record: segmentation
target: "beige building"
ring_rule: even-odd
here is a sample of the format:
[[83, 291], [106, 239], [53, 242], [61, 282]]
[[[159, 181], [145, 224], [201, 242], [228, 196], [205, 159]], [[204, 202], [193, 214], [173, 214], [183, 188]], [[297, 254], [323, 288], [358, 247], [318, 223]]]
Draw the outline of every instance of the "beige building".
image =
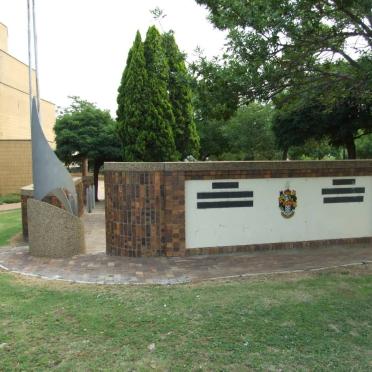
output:
[[[11, 193], [18, 193], [21, 187], [32, 183], [31, 139], [30, 120], [29, 91], [28, 65], [23, 63], [8, 53], [8, 31], [6, 26], [0, 23], [0, 195]], [[54, 126], [56, 114], [54, 104], [45, 100], [41, 100], [41, 115], [43, 130], [52, 147], [54, 143]], [[35, 90], [35, 73], [33, 70], [33, 87]]]

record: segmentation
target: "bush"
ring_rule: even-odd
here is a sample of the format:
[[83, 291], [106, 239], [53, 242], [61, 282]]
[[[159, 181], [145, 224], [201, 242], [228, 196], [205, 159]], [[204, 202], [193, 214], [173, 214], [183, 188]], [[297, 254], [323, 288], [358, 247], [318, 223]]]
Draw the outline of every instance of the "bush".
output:
[[17, 203], [21, 201], [20, 199], [20, 195], [18, 194], [9, 194], [1, 196], [0, 197], [0, 205], [2, 204], [6, 204]]

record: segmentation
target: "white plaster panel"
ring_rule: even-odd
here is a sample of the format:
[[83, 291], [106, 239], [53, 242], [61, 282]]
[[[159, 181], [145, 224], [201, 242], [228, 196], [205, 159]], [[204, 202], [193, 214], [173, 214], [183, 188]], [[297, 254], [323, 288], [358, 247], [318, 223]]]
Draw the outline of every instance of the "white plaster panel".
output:
[[[360, 177], [332, 177], [251, 179], [201, 180], [191, 180], [185, 182], [185, 212], [186, 234], [186, 248], [196, 248], [286, 242], [362, 237], [372, 236], [372, 176], [362, 176]], [[212, 192], [213, 191], [253, 191], [253, 198], [245, 198], [240, 200], [253, 200], [253, 207], [247, 207], [208, 209], [197, 209], [197, 192]], [[288, 219], [282, 217], [278, 204], [279, 192], [288, 187], [297, 191], [297, 206], [294, 216]], [[347, 187], [365, 187], [365, 194], [322, 195], [322, 188], [344, 188]], [[323, 197], [354, 196], [363, 195], [364, 202], [324, 204]], [[212, 189], [212, 182], [239, 182], [239, 189], [222, 190]], [[356, 180], [355, 185], [344, 185], [334, 186], [331, 181], [338, 178], [351, 178]], [[239, 199], [218, 199], [218, 201], [227, 200], [237, 200]]]

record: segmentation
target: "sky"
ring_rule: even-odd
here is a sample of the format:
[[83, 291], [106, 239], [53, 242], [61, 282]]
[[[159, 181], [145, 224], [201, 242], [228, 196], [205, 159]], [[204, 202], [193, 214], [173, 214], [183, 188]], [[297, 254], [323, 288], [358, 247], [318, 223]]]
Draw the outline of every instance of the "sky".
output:
[[[95, 103], [102, 109], [109, 109], [115, 118], [117, 91], [125, 64], [127, 54], [133, 42], [136, 31], [139, 30], [144, 38], [149, 25], [156, 24], [149, 10], [159, 7], [167, 15], [161, 22], [163, 31], [174, 30], [177, 43], [182, 51], [186, 53], [189, 61], [196, 59], [195, 48], [200, 47], [208, 57], [220, 54], [224, 44], [225, 34], [215, 29], [207, 19], [208, 12], [193, 0], [35, 0], [38, 49], [39, 76], [41, 97], [50, 101], [61, 107], [66, 107], [70, 102], [67, 97], [74, 95]], [[8, 52], [23, 62], [28, 63], [27, 40], [27, 0], [0, 0], [0, 22], [8, 26]]]

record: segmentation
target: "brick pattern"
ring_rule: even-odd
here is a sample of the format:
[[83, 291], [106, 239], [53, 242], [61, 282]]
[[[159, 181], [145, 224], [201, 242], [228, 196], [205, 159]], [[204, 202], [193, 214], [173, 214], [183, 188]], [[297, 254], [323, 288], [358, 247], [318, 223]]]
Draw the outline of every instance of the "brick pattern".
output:
[[[185, 249], [185, 180], [194, 180], [239, 179], [262, 178], [321, 177], [340, 177], [372, 175], [372, 162], [351, 162], [345, 161], [342, 165], [332, 166], [332, 162], [319, 162], [313, 167], [293, 167], [293, 162], [288, 170], [285, 166], [286, 162], [274, 163], [271, 169], [260, 169], [256, 166], [245, 169], [233, 170], [213, 170], [212, 165], [210, 170], [193, 170], [119, 171], [109, 170], [105, 171], [107, 253], [111, 255], [134, 256], [150, 256], [154, 255], [181, 256], [200, 254], [209, 254], [278, 249], [298, 247], [310, 247], [330, 244], [359, 243], [361, 239], [340, 239], [325, 241], [284, 243], [222, 247], [212, 247], [196, 249]], [[157, 217], [153, 220], [145, 218], [149, 209]], [[154, 184], [154, 187], [146, 191], [149, 186]], [[371, 242], [371, 238], [364, 238]]]
[[313, 248], [330, 246], [341, 245], [366, 244], [372, 244], [372, 237], [363, 237], [361, 238], [330, 239], [326, 240], [304, 241], [276, 243], [272, 243], [249, 245], [230, 246], [218, 247], [209, 247], [186, 249], [185, 255], [188, 256], [230, 253], [252, 252], [261, 251], [268, 251], [284, 249], [303, 248]]
[[164, 208], [163, 203], [163, 193], [162, 176], [160, 172], [129, 172], [125, 173], [119, 172], [107, 172], [105, 176], [106, 223], [106, 252], [110, 255], [114, 255], [134, 257], [164, 255], [161, 240], [162, 233], [161, 228], [162, 212]]
[[[33, 196], [27, 195], [21, 195], [21, 202], [22, 224], [22, 229], [23, 237], [24, 241], [28, 241], [28, 225], [27, 204], [27, 200]], [[83, 183], [78, 181], [75, 185], [77, 194], [78, 208], [78, 216], [81, 217], [84, 213], [83, 190]], [[43, 199], [44, 203], [45, 202], [55, 206], [59, 208], [63, 208], [59, 200], [54, 196], [48, 196]]]
[[163, 225], [164, 227], [162, 243], [164, 244], [164, 251], [167, 256], [185, 256], [185, 191], [184, 193], [185, 176], [183, 172], [167, 171], [164, 178], [164, 188], [165, 192], [164, 197], [164, 206], [165, 204]]
[[31, 141], [6, 141], [0, 140], [0, 195], [12, 193], [19, 193], [20, 188], [31, 183], [32, 183], [32, 164], [31, 145]]

